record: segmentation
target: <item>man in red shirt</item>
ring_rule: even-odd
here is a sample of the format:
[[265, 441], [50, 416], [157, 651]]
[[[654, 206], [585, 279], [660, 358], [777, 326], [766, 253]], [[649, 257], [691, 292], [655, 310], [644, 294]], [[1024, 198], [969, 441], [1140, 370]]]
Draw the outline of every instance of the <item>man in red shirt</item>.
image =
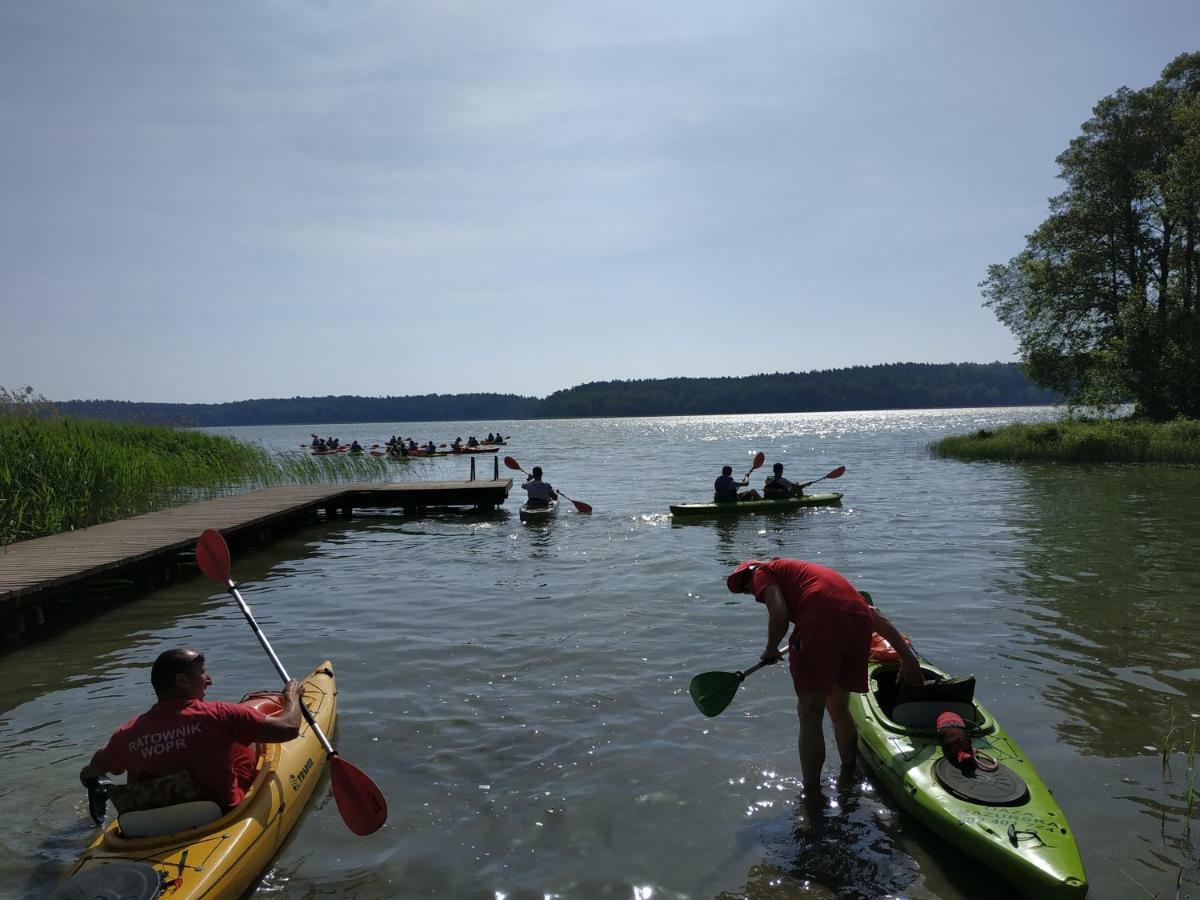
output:
[[148, 711], [121, 725], [79, 774], [83, 781], [109, 773], [127, 772], [129, 784], [187, 770], [200, 789], [203, 798], [216, 802], [226, 811], [237, 805], [255, 776], [257, 758], [251, 745], [255, 742], [286, 742], [298, 736], [301, 722], [300, 702], [301, 682], [291, 679], [283, 690], [283, 710], [269, 716], [244, 705], [203, 700], [205, 692], [212, 683], [202, 654], [192, 649], [180, 648], [162, 652], [152, 666], [151, 681], [159, 700]]
[[777, 662], [783, 655], [778, 648], [791, 623], [795, 625], [789, 642], [790, 668], [798, 703], [799, 731], [798, 747], [805, 795], [815, 801], [821, 796], [820, 777], [825, 757], [823, 722], [825, 710], [830, 715], [843, 772], [852, 772], [856, 763], [857, 731], [848, 707], [849, 692], [867, 692], [867, 669], [872, 633], [878, 631], [900, 654], [900, 677], [905, 683], [920, 685], [924, 681], [918, 660], [894, 626], [861, 596], [846, 578], [830, 568], [797, 559], [777, 559], [767, 562], [746, 559], [726, 579], [730, 592], [751, 594], [767, 607], [769, 617], [767, 644], [760, 657], [765, 662]]

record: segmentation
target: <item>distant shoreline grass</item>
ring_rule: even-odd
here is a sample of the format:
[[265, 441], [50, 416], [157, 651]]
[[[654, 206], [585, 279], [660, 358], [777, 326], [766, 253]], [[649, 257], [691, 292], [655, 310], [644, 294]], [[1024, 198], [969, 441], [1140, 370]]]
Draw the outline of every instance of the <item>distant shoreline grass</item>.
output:
[[278, 455], [232, 438], [173, 428], [71, 419], [47, 419], [30, 416], [0, 416], [0, 545], [86, 527], [200, 499], [277, 484], [313, 484], [352, 481], [386, 481], [393, 474], [396, 461], [370, 456], [318, 456], [296, 452]]
[[1021, 461], [1051, 461], [1075, 463], [1150, 463], [1177, 464], [1200, 463], [1200, 420], [1178, 419], [1163, 424], [1131, 419], [1111, 419], [1067, 418], [1053, 423], [1031, 424], [1017, 423], [993, 429], [981, 429], [973, 434], [950, 436], [929, 445], [935, 456], [968, 460]]

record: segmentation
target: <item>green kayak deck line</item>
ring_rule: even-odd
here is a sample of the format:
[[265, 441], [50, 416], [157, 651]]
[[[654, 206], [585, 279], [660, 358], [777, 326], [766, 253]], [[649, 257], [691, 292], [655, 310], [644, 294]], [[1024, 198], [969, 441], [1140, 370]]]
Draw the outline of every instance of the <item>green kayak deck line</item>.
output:
[[[880, 699], [895, 682], [897, 663], [870, 663], [868, 692], [850, 695], [850, 710], [859, 731], [859, 755], [875, 776], [879, 785], [899, 806], [943, 838], [1005, 878], [1028, 896], [1040, 898], [1082, 898], [1089, 887], [1076, 842], [1066, 817], [1034, 767], [1003, 728], [981, 704], [911, 703], [904, 707], [925, 707], [917, 713], [890, 711], [894, 715], [920, 727], [907, 727], [891, 719]], [[968, 724], [974, 749], [988, 754], [1023, 780], [1029, 795], [1011, 805], [996, 806], [965, 800], [947, 790], [934, 772], [943, 756], [935, 728], [936, 716], [942, 707], [954, 707]], [[921, 665], [929, 674], [946, 675], [922, 658]]]
[[841, 501], [843, 493], [829, 493], [806, 495], [794, 498], [743, 501], [718, 503], [714, 502], [671, 505], [670, 509], [673, 516], [696, 516], [735, 515], [751, 513], [766, 513], [791, 510], [803, 507], [826, 505], [835, 505]]

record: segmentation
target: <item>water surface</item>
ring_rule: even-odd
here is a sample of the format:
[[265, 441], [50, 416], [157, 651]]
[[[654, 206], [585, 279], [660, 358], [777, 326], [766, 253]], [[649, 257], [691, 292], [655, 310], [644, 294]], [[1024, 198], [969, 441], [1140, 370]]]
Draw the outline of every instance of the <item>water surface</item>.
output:
[[[586, 518], [565, 504], [546, 528], [520, 524], [516, 496], [492, 515], [436, 515], [419, 521], [380, 513], [309, 528], [233, 563], [261, 625], [294, 674], [332, 658], [340, 691], [338, 744], [344, 756], [371, 774], [391, 800], [385, 830], [364, 840], [345, 830], [325, 786], [260, 888], [263, 896], [371, 898], [414, 896], [577, 898], [1008, 897], [989, 875], [896, 810], [867, 780], [832, 794], [836, 805], [814, 819], [800, 806], [794, 701], [783, 668], [756, 673], [723, 716], [709, 720], [697, 714], [685, 690], [691, 674], [752, 665], [765, 638], [765, 614], [752, 600], [726, 593], [723, 576], [742, 557], [798, 556], [834, 566], [871, 594], [923, 653], [948, 670], [978, 676], [980, 697], [1033, 759], [1075, 828], [1096, 897], [1174, 896], [1200, 892], [1196, 834], [1185, 825], [1186, 758], [1176, 753], [1165, 776], [1160, 748], [1172, 719], [1189, 740], [1200, 708], [1196, 549], [1200, 544], [1200, 482], [1195, 468], [962, 463], [931, 458], [926, 446], [940, 435], [1055, 415], [1041, 408], [728, 417], [330, 426], [233, 430], [240, 437], [290, 449], [316, 431], [370, 444], [396, 433], [440, 441], [501, 428], [516, 435], [505, 451], [596, 511]], [[0, 882], [12, 896], [42, 896], [92, 833], [76, 772], [114, 727], [150, 703], [149, 664], [161, 649], [185, 643], [207, 652], [217, 700], [274, 684], [274, 673], [233, 603], [198, 576], [113, 610], [87, 624], [0, 654], [0, 814], [13, 825], [0, 843]], [[809, 480], [845, 464], [842, 506], [721, 522], [673, 525], [668, 504], [705, 499], [723, 463], [743, 473], [757, 448], [776, 461], [796, 480]], [[413, 462], [399, 477], [465, 477], [469, 459]]]

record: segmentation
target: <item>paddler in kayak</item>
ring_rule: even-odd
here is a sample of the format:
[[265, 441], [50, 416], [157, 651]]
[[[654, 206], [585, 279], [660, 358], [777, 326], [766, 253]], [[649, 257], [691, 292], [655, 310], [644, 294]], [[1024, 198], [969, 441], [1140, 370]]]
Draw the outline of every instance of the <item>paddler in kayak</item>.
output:
[[784, 468], [782, 463], [777, 462], [773, 466], [773, 474], [766, 477], [763, 494], [763, 499], [786, 499], [792, 497], [799, 497], [803, 495], [803, 489], [801, 485], [784, 478], [783, 473]]
[[549, 501], [558, 499], [558, 495], [550, 484], [542, 480], [543, 471], [540, 466], [534, 466], [530, 475], [522, 486], [528, 495], [527, 508], [532, 509], [544, 509], [549, 507]]
[[778, 647], [787, 634], [789, 624], [795, 624], [788, 642], [789, 666], [798, 703], [799, 733], [798, 748], [806, 801], [816, 804], [823, 800], [819, 781], [825, 758], [824, 715], [828, 710], [844, 775], [853, 775], [856, 763], [858, 733], [848, 707], [849, 693], [865, 693], [868, 689], [867, 671], [872, 634], [878, 631], [900, 654], [900, 678], [905, 684], [919, 686], [925, 681], [917, 657], [892, 623], [865, 600], [844, 576], [825, 566], [797, 559], [777, 559], [767, 562], [746, 559], [726, 578], [729, 592], [751, 594], [766, 607], [769, 615], [767, 643], [759, 659], [772, 663], [784, 658]]
[[85, 785], [105, 774], [128, 772], [127, 783], [132, 785], [186, 772], [190, 775], [200, 795], [188, 798], [214, 801], [227, 811], [238, 804], [255, 777], [257, 758], [252, 745], [256, 742], [282, 743], [298, 737], [301, 724], [300, 700], [301, 682], [293, 679], [283, 688], [283, 710], [270, 716], [240, 704], [203, 700], [212, 680], [206, 670], [204, 655], [193, 649], [179, 648], [162, 652], [152, 666], [151, 679], [158, 701], [146, 712], [121, 725], [79, 774]]
[[726, 465], [722, 469], [721, 475], [714, 481], [714, 502], [720, 503], [762, 499], [758, 492], [753, 489], [738, 494], [738, 487], [748, 486], [749, 480], [748, 475], [739, 482], [734, 479], [732, 474], [733, 470], [731, 466]]

